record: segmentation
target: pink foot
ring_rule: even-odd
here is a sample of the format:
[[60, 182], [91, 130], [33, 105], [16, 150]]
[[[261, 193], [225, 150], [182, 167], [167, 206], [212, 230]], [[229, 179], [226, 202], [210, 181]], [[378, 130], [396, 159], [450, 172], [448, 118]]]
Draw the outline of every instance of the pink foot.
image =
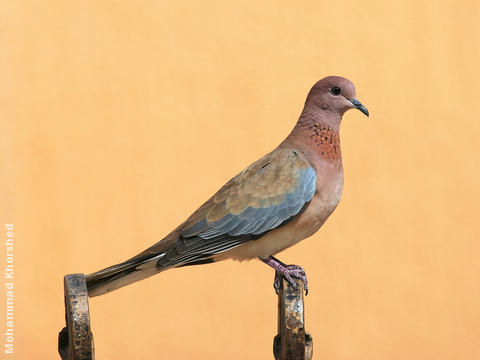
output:
[[297, 265], [287, 265], [282, 262], [271, 255], [268, 259], [261, 259], [262, 261], [276, 270], [274, 283], [274, 287], [277, 293], [281, 286], [282, 278], [286, 279], [293, 287], [298, 287], [294, 279], [295, 278], [303, 281], [305, 290], [307, 296], [308, 292], [308, 283], [305, 271], [303, 268]]

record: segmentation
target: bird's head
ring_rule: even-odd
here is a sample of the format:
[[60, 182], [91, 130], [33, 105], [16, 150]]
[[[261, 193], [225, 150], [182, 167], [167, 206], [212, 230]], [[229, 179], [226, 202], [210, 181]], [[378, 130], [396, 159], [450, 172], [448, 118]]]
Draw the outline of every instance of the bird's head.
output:
[[345, 78], [337, 76], [330, 76], [322, 79], [313, 86], [309, 93], [306, 101], [306, 105], [312, 106], [312, 105], [324, 111], [331, 112], [342, 115], [348, 110], [354, 108], [359, 110], [368, 117], [369, 115], [368, 110], [356, 98], [355, 88], [352, 82]]

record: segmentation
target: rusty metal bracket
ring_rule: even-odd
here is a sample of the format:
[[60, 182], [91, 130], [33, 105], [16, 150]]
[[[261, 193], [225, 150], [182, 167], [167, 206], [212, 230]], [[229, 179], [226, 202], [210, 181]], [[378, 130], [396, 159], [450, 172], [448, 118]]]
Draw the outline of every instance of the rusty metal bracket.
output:
[[278, 333], [274, 339], [273, 349], [275, 360], [311, 360], [313, 355], [313, 340], [311, 336], [305, 329], [304, 302], [304, 283], [300, 280], [296, 280], [297, 287], [293, 287], [287, 280], [283, 279], [278, 294]]
[[58, 342], [58, 350], [62, 360], [94, 360], [94, 352], [93, 335], [90, 328], [90, 320], [88, 298], [88, 294], [84, 274], [69, 274], [64, 277], [64, 289], [65, 307], [66, 327], [59, 333]]
[[[278, 294], [278, 333], [275, 337], [273, 347], [275, 360], [311, 360], [313, 353], [313, 339], [305, 329], [304, 302], [304, 286], [302, 280], [296, 280], [297, 286], [293, 287], [288, 281], [282, 280]], [[62, 360], [94, 360], [94, 350], [93, 335], [91, 331], [87, 288], [84, 274], [69, 274], [64, 277], [64, 289], [66, 325], [58, 335], [58, 350]]]

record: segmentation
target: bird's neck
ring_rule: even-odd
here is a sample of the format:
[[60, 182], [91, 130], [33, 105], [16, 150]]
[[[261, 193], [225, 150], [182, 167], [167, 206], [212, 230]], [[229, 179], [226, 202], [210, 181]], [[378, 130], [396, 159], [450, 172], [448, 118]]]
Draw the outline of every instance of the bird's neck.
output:
[[286, 144], [292, 143], [303, 150], [307, 156], [311, 156], [333, 162], [341, 162], [341, 154], [339, 132], [341, 119], [341, 115], [335, 116], [332, 113], [310, 112], [304, 110], [295, 127], [285, 141]]

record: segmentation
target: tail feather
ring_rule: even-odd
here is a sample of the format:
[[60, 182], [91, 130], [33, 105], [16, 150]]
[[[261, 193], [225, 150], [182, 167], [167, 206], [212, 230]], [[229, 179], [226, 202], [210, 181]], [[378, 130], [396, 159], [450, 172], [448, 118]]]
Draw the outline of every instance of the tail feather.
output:
[[130, 284], [134, 282], [139, 281], [156, 274], [162, 270], [157, 267], [158, 260], [166, 254], [161, 252], [161, 254], [149, 255], [138, 257], [138, 256], [119, 264], [111, 266], [107, 268], [86, 276], [86, 282], [89, 296], [92, 297], [102, 295]]

